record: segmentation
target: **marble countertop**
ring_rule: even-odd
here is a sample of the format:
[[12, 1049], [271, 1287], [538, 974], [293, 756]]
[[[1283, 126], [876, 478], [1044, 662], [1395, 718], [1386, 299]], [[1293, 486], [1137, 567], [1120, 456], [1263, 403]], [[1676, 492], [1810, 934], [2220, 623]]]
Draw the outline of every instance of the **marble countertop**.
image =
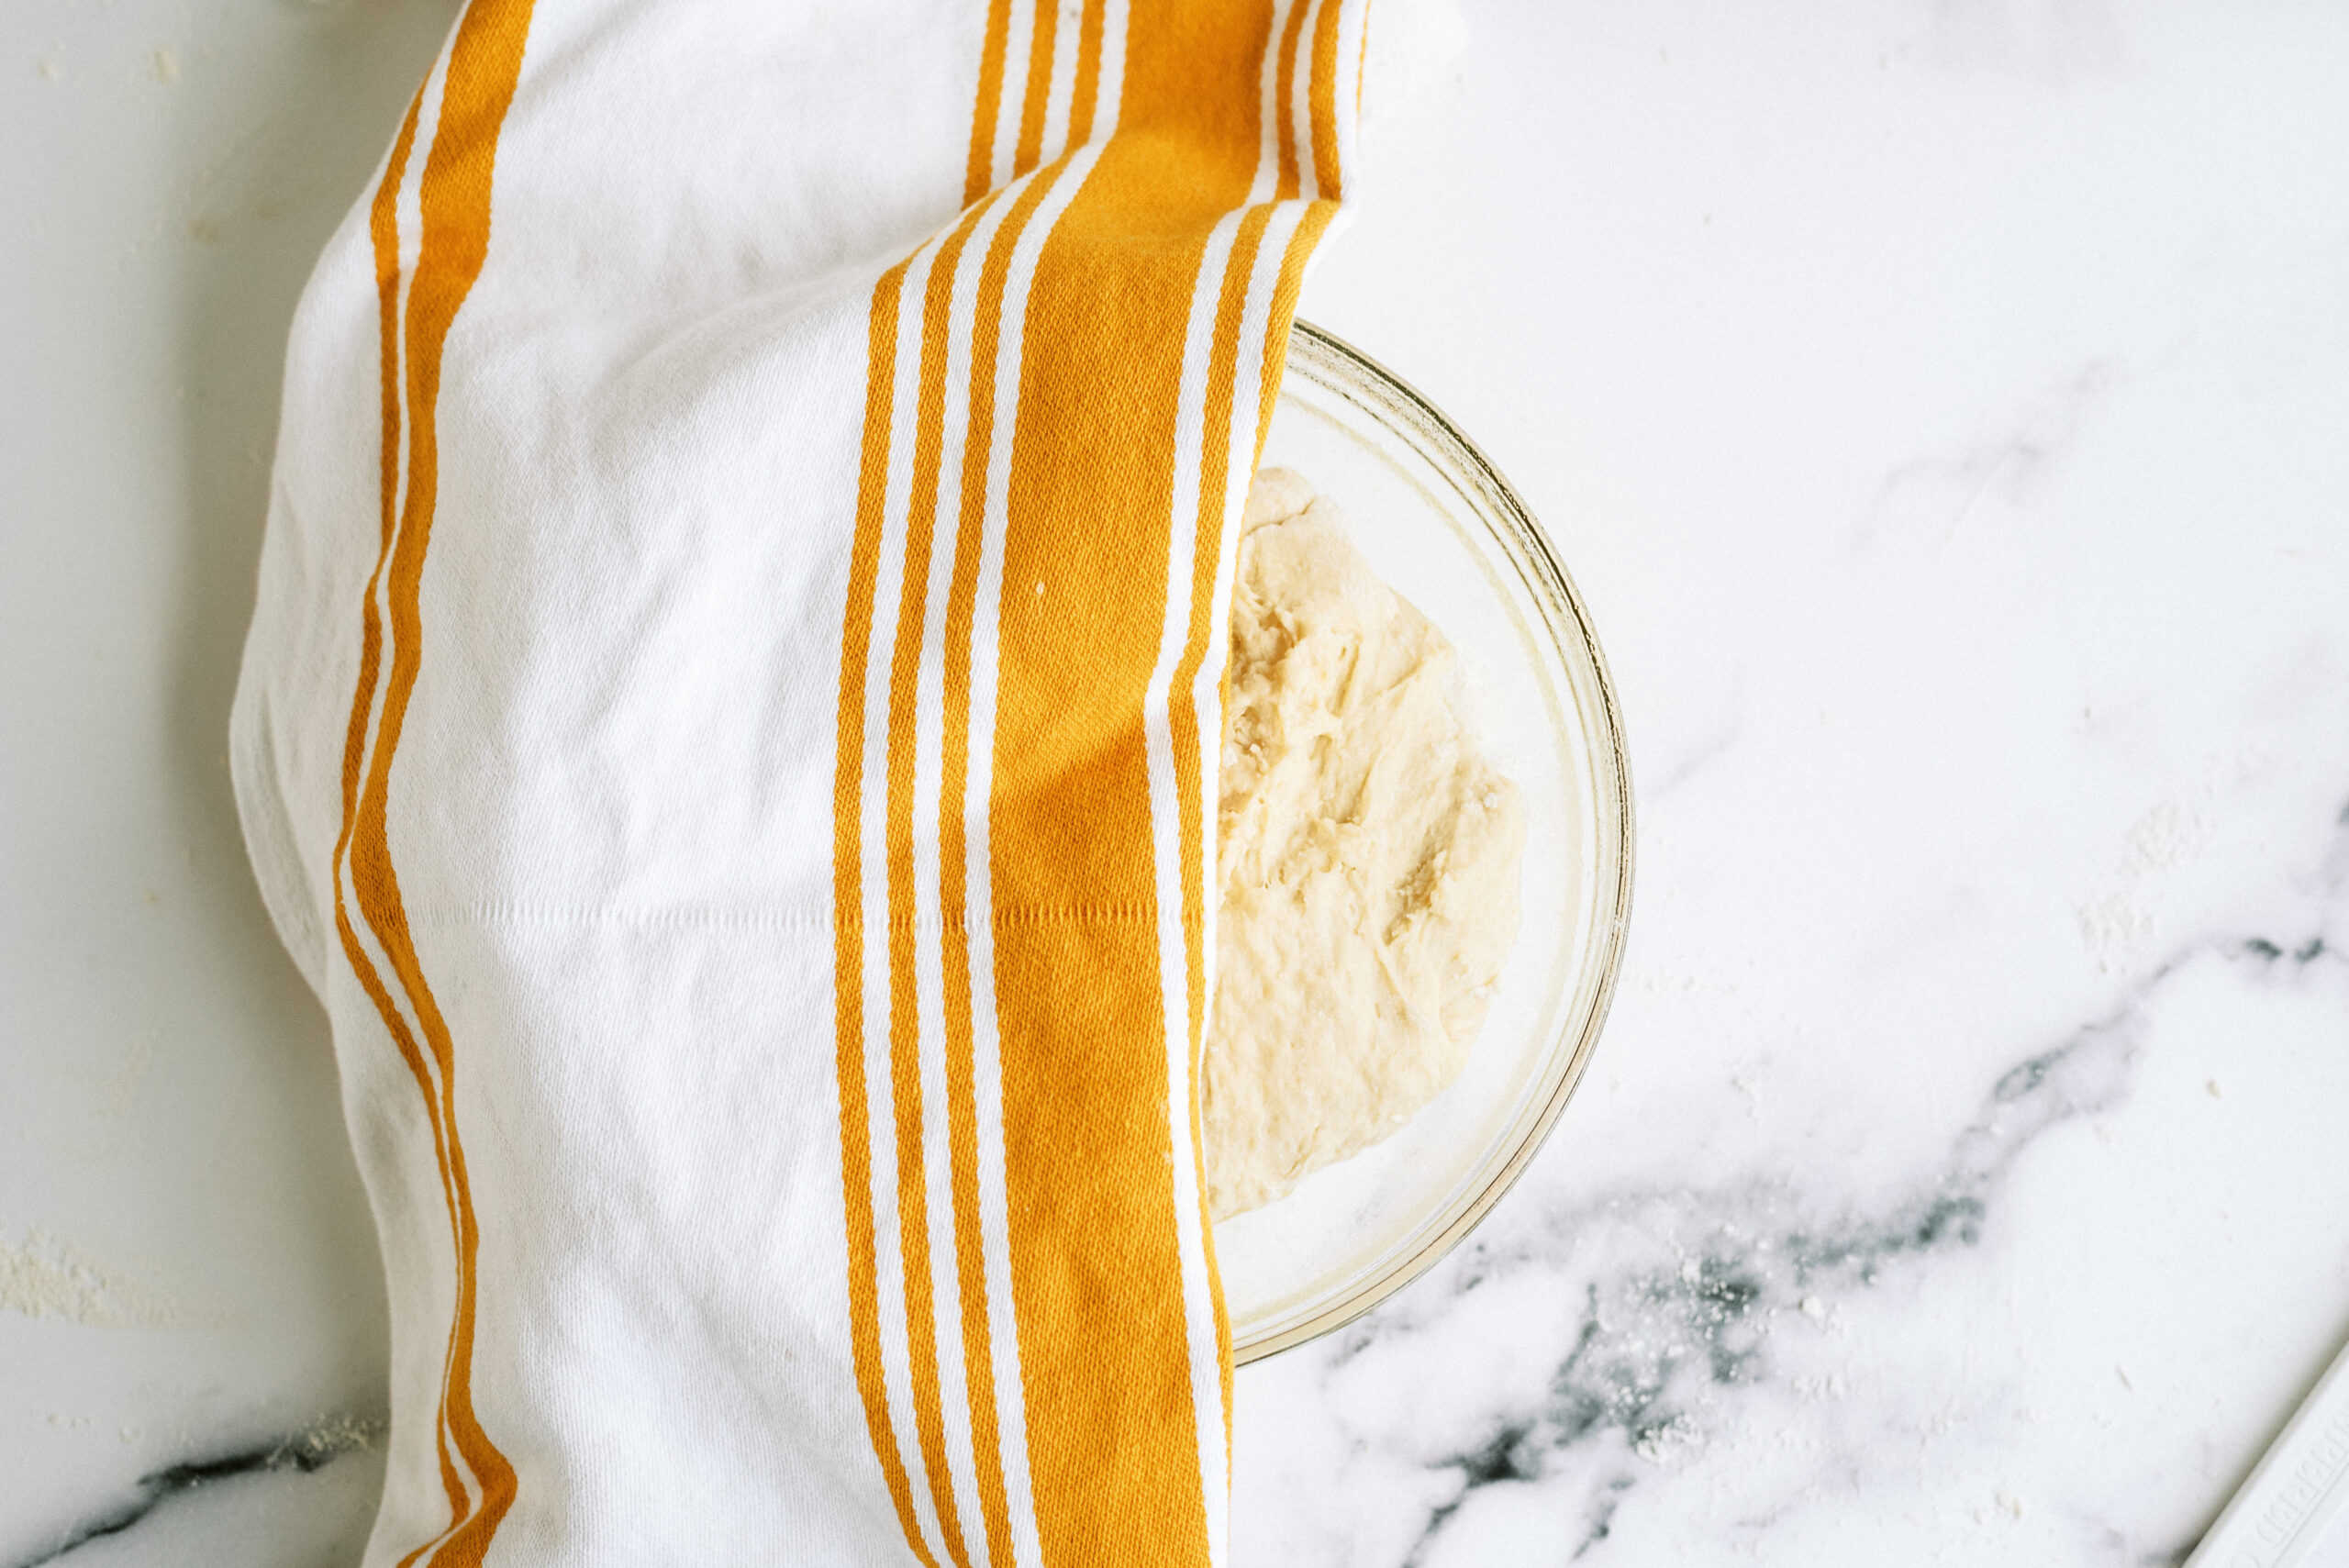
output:
[[[1426, 11], [1373, 74], [1368, 196], [1308, 285], [1303, 309], [1413, 380], [1475, 435], [1548, 521], [1607, 640], [1630, 726], [1641, 809], [1637, 913], [1618, 1003], [1592, 1073], [1530, 1173], [1465, 1248], [1363, 1324], [1240, 1374], [1234, 1561], [1241, 1566], [2176, 1562], [2349, 1332], [2349, 10], [2278, 5], [2116, 8], [2098, 0], [1915, 0], [1782, 10], [1520, 2]], [[354, 1562], [379, 1485], [385, 1320], [373, 1235], [341, 1129], [322, 1019], [268, 932], [238, 843], [221, 744], [263, 506], [283, 334], [305, 273], [450, 20], [450, 0], [19, 0], [0, 92], [0, 1565]]]

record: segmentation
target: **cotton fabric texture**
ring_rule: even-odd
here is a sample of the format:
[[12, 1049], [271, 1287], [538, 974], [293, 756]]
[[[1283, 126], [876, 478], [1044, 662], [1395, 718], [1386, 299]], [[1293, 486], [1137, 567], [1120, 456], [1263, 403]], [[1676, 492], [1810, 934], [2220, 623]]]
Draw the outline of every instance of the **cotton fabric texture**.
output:
[[1230, 1354], [1204, 1208], [1193, 1079], [1208, 995], [1220, 679], [1237, 521], [1275, 391], [1301, 271], [1351, 180], [1364, 0], [1000, 0], [966, 4], [473, 0], [406, 116], [377, 180], [326, 249], [294, 324], [259, 596], [232, 725], [235, 777], [256, 873], [286, 944], [330, 1015], [351, 1134], [381, 1232], [393, 1319], [388, 1473], [368, 1564], [1209, 1564], [1226, 1561]]

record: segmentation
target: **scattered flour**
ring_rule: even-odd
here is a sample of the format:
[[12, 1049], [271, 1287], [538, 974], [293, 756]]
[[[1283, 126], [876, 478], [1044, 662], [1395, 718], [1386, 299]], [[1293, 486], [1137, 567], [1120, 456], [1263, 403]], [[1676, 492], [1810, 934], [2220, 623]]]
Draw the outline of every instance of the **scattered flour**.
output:
[[110, 1273], [69, 1244], [35, 1229], [16, 1246], [0, 1240], [0, 1309], [36, 1318], [60, 1318], [89, 1327], [161, 1327], [178, 1317], [173, 1304], [136, 1283]]

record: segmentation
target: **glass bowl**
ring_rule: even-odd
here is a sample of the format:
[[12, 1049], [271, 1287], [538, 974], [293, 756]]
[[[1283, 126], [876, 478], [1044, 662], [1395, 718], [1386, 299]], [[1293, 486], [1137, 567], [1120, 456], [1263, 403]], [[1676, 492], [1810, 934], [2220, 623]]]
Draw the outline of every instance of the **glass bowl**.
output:
[[1418, 1277], [1473, 1229], [1526, 1166], [1576, 1085], [1608, 1011], [1628, 920], [1632, 871], [1632, 804], [1619, 707], [1589, 617], [1547, 537], [1505, 479], [1442, 414], [1390, 373], [1331, 334], [1297, 321], [1263, 462], [1293, 469], [1345, 512], [1353, 539], [1375, 568], [1442, 629], [1460, 652], [1478, 729], [1492, 761], [1520, 786], [1528, 824], [1520, 931], [1465, 1068], [1445, 1093], [1383, 1143], [1311, 1175], [1273, 1205], [1219, 1222], [1213, 1233], [1237, 1362], [1254, 1361], [1344, 1325]]

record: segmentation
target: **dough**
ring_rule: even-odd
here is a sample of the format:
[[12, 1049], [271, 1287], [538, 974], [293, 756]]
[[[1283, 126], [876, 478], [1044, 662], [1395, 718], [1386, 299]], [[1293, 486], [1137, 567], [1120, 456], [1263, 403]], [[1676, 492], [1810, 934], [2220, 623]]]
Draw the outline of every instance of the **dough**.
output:
[[1217, 990], [1203, 1067], [1202, 1114], [1211, 1214], [1220, 1218], [1278, 1198], [1304, 1174], [1383, 1139], [1432, 1099], [1461, 1070], [1517, 929], [1524, 823], [1517, 788], [1485, 762], [1465, 722], [1457, 656], [1437, 628], [1375, 576], [1345, 536], [1342, 516], [1292, 472], [1263, 472], [1247, 497], [1239, 548], [1222, 764]]

